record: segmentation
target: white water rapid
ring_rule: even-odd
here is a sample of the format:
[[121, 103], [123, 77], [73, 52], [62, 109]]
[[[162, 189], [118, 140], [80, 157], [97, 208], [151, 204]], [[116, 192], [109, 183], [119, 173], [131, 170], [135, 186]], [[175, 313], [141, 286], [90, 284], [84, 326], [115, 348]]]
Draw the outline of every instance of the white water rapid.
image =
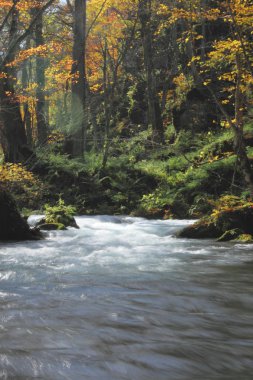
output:
[[253, 380], [253, 246], [209, 241], [197, 241], [175, 238], [173, 234], [189, 221], [149, 221], [140, 218], [99, 216], [76, 218], [81, 230], [72, 229], [49, 233], [45, 241], [0, 244], [0, 379], [91, 380]]

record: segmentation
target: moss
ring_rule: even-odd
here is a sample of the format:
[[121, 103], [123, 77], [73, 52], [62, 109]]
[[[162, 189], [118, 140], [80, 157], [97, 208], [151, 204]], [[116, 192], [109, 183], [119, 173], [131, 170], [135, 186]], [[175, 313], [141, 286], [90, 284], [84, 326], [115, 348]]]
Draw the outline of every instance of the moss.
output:
[[[231, 207], [231, 204], [219, 203], [220, 207], [215, 208], [211, 215], [203, 218], [191, 226], [187, 227], [178, 234], [179, 237], [196, 238], [219, 238], [219, 241], [228, 241], [242, 234], [245, 235], [253, 235], [253, 203], [249, 202], [241, 202], [237, 199], [231, 200], [237, 204], [235, 207]], [[224, 201], [224, 196], [220, 199]]]
[[228, 209], [220, 212], [214, 217], [211, 216], [211, 220], [223, 234], [225, 232], [228, 230], [231, 230], [239, 228], [246, 234], [253, 234], [253, 206], [242, 206], [235, 208]]
[[242, 234], [238, 236], [234, 241], [234, 242], [247, 243], [251, 243], [252, 245], [253, 241], [253, 236], [250, 234]]

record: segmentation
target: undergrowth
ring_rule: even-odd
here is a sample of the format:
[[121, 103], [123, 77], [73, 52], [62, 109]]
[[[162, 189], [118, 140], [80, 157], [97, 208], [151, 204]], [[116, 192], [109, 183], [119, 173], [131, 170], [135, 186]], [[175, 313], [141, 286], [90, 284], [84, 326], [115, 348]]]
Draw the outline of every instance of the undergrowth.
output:
[[[166, 135], [169, 139], [165, 145], [156, 146], [152, 143], [150, 130], [137, 132], [131, 138], [111, 139], [108, 151], [108, 157], [104, 161], [104, 149], [86, 152], [83, 158], [74, 159], [60, 150], [58, 145], [56, 151], [53, 145], [45, 150], [40, 150], [37, 155], [39, 161], [37, 168], [39, 172], [45, 168], [44, 181], [49, 184], [50, 190], [45, 197], [45, 201], [52, 200], [56, 201], [58, 196], [62, 194], [65, 201], [76, 205], [78, 212], [92, 214], [97, 213], [120, 214], [128, 214], [132, 212], [138, 215], [165, 215], [169, 217], [199, 217], [211, 210], [211, 202], [227, 192], [238, 196], [246, 192], [242, 185], [243, 181], [236, 157], [233, 152], [233, 136], [231, 131], [226, 129], [218, 133], [212, 132], [194, 134], [182, 131], [176, 136], [170, 124]], [[253, 147], [248, 147], [249, 156], [253, 158]], [[250, 132], [250, 127], [246, 126], [246, 131]]]

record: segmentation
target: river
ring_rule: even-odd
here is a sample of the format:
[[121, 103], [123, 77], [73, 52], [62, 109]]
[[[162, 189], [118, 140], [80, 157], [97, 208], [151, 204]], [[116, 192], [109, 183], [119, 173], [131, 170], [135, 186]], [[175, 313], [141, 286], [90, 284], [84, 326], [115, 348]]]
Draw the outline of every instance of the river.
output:
[[191, 222], [187, 221], [149, 221], [139, 218], [99, 216], [95, 217], [78, 217], [77, 221], [81, 228], [49, 233], [45, 241], [0, 244], [0, 379], [23, 380], [28, 379], [125, 380], [253, 380], [253, 245], [243, 245], [210, 241], [179, 239], [174, 238], [174, 232]]

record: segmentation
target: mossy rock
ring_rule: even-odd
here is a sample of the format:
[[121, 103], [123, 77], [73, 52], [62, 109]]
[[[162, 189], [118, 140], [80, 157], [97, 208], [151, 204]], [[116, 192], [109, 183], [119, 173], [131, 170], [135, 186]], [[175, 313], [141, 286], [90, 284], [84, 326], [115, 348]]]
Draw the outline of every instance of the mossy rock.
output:
[[209, 223], [208, 219], [204, 218], [198, 221], [192, 225], [190, 225], [185, 228], [177, 234], [177, 237], [183, 238], [198, 239], [205, 239], [218, 238], [221, 234], [220, 230], [212, 223]]
[[219, 242], [223, 242], [230, 241], [236, 239], [241, 235], [242, 237], [242, 230], [237, 228], [238, 229], [234, 229], [226, 231], [226, 232], [216, 240]]
[[45, 218], [45, 223], [52, 224], [61, 224], [65, 227], [71, 227], [76, 228], [78, 229], [79, 227], [76, 222], [75, 218], [73, 217], [62, 215], [58, 215], [54, 218], [49, 219], [51, 220], [47, 220], [47, 218]]
[[233, 208], [220, 212], [216, 217], [214, 221], [213, 221], [222, 232], [223, 233], [227, 231], [227, 230], [231, 230], [239, 228], [245, 234], [249, 234], [253, 235], [253, 206], [244, 206]]
[[233, 239], [233, 242], [244, 243], [249, 243], [253, 244], [253, 236], [250, 234], [243, 234], [239, 235], [234, 241]]
[[53, 230], [66, 230], [66, 226], [65, 228], [64, 224], [60, 223], [44, 223], [39, 225], [40, 230], [52, 231]]
[[65, 230], [68, 228], [66, 227], [71, 227], [79, 229], [79, 227], [76, 222], [74, 216], [73, 218], [63, 219], [57, 219], [53, 221], [47, 221], [47, 219], [45, 218], [41, 219], [36, 225], [36, 227], [42, 230]]
[[225, 209], [214, 214], [209, 217], [202, 218], [194, 224], [190, 226], [188, 226], [178, 233], [178, 237], [197, 239], [210, 238], [216, 239], [221, 238], [219, 241], [225, 241], [232, 240], [234, 237], [229, 238], [229, 234], [230, 235], [236, 234], [236, 230], [238, 232], [238, 236], [246, 234], [247, 235], [253, 235], [253, 208], [252, 203], [248, 205], [240, 206], [233, 208]]

